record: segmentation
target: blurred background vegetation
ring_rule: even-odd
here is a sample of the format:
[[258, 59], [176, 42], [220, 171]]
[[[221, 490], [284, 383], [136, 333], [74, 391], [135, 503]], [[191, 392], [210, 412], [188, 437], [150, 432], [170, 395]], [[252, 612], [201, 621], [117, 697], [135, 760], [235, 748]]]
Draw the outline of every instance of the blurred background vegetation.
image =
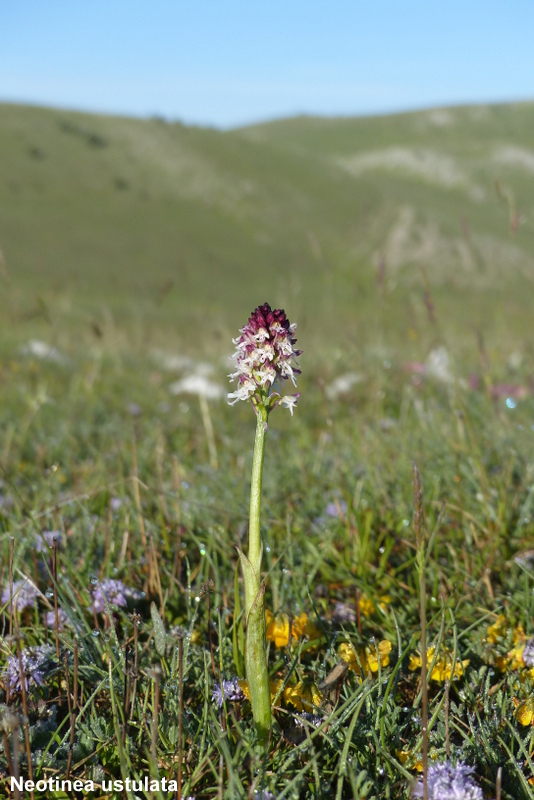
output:
[[440, 109], [372, 118], [294, 118], [226, 132], [186, 126], [161, 119], [140, 120], [0, 104], [0, 248], [3, 253], [0, 316], [3, 347], [15, 338], [37, 337], [67, 349], [92, 343], [171, 348], [182, 352], [226, 354], [235, 331], [257, 304], [268, 301], [299, 321], [300, 342], [307, 352], [330, 359], [334, 352], [355, 356], [366, 346], [387, 348], [408, 358], [423, 360], [437, 341], [445, 341], [455, 353], [476, 361], [482, 336], [486, 347], [508, 350], [523, 346], [530, 326], [534, 254], [532, 183], [534, 163], [531, 134], [534, 124], [534, 103]]

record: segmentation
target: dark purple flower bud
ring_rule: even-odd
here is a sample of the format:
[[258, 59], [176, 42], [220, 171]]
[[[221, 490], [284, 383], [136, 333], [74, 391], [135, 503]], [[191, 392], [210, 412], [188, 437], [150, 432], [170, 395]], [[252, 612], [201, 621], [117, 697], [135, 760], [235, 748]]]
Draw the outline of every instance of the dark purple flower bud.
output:
[[293, 413], [299, 394], [281, 396], [273, 387], [275, 383], [289, 379], [296, 387], [296, 376], [301, 373], [295, 359], [303, 352], [294, 348], [297, 340], [293, 335], [297, 324], [290, 324], [284, 311], [280, 309], [272, 310], [269, 304], [265, 303], [254, 310], [247, 323], [240, 331], [241, 336], [233, 340], [237, 350], [233, 357], [236, 361], [236, 371], [229, 376], [231, 380], [238, 380], [238, 388], [228, 395], [229, 403], [233, 404], [240, 400], [252, 399], [254, 404], [264, 405], [269, 412], [277, 404], [285, 406]]

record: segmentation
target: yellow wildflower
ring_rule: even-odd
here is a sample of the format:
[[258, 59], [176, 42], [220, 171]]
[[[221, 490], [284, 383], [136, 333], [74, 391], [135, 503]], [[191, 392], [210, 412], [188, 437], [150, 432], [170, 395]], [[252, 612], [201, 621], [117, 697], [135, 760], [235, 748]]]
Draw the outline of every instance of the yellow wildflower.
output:
[[372, 600], [366, 595], [362, 594], [359, 600], [359, 605], [360, 613], [366, 617], [371, 616], [374, 612], [375, 606]]
[[414, 762], [413, 759], [413, 751], [409, 749], [404, 749], [395, 751], [399, 761], [403, 766], [408, 762], [408, 768], [415, 770], [418, 772], [423, 772], [423, 766], [422, 759], [419, 755]]
[[308, 619], [305, 626], [304, 635], [310, 640], [321, 638], [324, 634], [322, 629], [317, 623], [310, 619]]
[[520, 624], [513, 629], [513, 640], [514, 646], [525, 642], [528, 638], [525, 634], [523, 626]]
[[290, 640], [295, 641], [301, 638], [307, 631], [308, 621], [306, 612], [294, 617], [290, 620], [289, 616], [282, 611], [274, 615], [268, 610], [266, 610], [266, 639], [275, 643], [276, 648], [281, 648], [287, 646]]
[[322, 696], [314, 683], [300, 681], [295, 685], [288, 685], [284, 688], [283, 693], [284, 702], [288, 705], [292, 705], [298, 712], [313, 712], [314, 708], [320, 705], [322, 700]]
[[525, 647], [525, 643], [514, 646], [508, 653], [506, 657], [506, 664], [507, 668], [516, 670], [520, 669], [525, 666], [523, 658], [523, 654]]
[[364, 593], [360, 596], [359, 605], [360, 613], [364, 616], [368, 617], [375, 613], [377, 607], [385, 612], [388, 604], [391, 602], [391, 596], [387, 594], [382, 595], [379, 597], [377, 602], [373, 601], [369, 596]]
[[516, 715], [517, 720], [522, 726], [527, 726], [533, 723], [534, 717], [534, 696], [531, 696], [525, 701], [521, 703], [518, 699], [514, 698], [512, 699], [517, 710]]
[[507, 627], [507, 621], [504, 615], [500, 614], [494, 623], [488, 627], [487, 634], [487, 642], [491, 644], [496, 644], [498, 639], [502, 638], [506, 635]]
[[376, 647], [374, 644], [360, 645], [353, 645], [346, 643], [341, 644], [338, 651], [341, 658], [349, 664], [349, 668], [361, 676], [363, 670], [364, 676], [378, 672], [379, 666], [384, 667], [389, 664], [389, 656], [392, 646], [390, 642], [386, 640], [381, 640]]
[[199, 644], [201, 643], [203, 639], [202, 635], [200, 631], [196, 629], [193, 629], [191, 636], [191, 643], [194, 644]]
[[[534, 667], [530, 662], [530, 644], [531, 640], [525, 633], [522, 625], [517, 625], [513, 631], [513, 639], [514, 647], [504, 656], [501, 655], [496, 657], [495, 662], [497, 666], [501, 671], [514, 670], [524, 670], [525, 666], [530, 668], [522, 673], [522, 678], [526, 677], [534, 679]], [[527, 647], [529, 647], [529, 656], [527, 661], [524, 657]]]
[[[273, 703], [276, 696], [281, 685], [283, 681], [280, 679], [276, 680], [272, 680], [269, 682], [270, 686], [270, 691], [271, 703]], [[238, 683], [241, 689], [247, 700], [250, 700], [250, 691], [248, 681], [244, 679], [239, 679]]]
[[[439, 652], [436, 658], [429, 678], [437, 682], [444, 682], [449, 679], [459, 679], [464, 673], [465, 669], [469, 663], [469, 659], [461, 661], [457, 658], [455, 664], [453, 664], [453, 653], [447, 648], [442, 648]], [[412, 671], [422, 668], [422, 659], [420, 653], [410, 654], [409, 669]], [[435, 654], [435, 647], [432, 646], [427, 649], [427, 665], [430, 666], [434, 662]]]

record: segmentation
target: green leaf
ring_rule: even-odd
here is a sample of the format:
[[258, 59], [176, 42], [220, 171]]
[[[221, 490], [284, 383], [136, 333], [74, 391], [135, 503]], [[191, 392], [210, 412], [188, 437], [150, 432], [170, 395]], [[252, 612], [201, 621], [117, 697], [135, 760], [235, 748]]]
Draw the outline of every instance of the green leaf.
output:
[[244, 657], [245, 643], [243, 625], [240, 620], [241, 614], [241, 609], [239, 589], [239, 569], [237, 564], [234, 575], [234, 619], [232, 640], [233, 642], [233, 658], [237, 676], [244, 677], [245, 673], [244, 666]]
[[155, 647], [158, 655], [162, 657], [165, 655], [166, 645], [166, 636], [165, 627], [160, 615], [154, 602], [152, 602], [150, 608], [152, 620], [154, 628], [154, 633]]

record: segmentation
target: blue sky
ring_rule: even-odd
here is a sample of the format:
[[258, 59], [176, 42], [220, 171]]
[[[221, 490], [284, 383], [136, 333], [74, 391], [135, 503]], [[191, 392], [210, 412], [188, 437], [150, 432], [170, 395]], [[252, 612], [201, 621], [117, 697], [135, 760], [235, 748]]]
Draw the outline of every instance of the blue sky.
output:
[[101, 112], [141, 116], [160, 115], [190, 123], [227, 127], [301, 113], [332, 115], [357, 115], [462, 103], [534, 99], [534, 2], [530, 0], [365, 0], [119, 0], [3, 0], [0, 10], [0, 100], [32, 103]]

